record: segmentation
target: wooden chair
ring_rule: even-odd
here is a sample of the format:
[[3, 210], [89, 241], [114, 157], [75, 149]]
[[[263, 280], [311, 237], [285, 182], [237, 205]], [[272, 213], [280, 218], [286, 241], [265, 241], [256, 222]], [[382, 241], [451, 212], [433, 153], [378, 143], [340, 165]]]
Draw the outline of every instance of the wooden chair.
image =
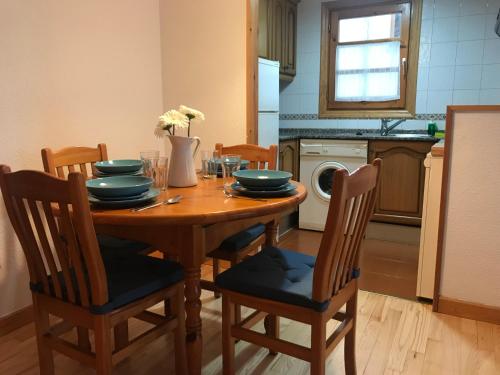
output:
[[[218, 276], [220, 268], [220, 260], [230, 261], [231, 267], [238, 263], [254, 251], [256, 251], [265, 241], [265, 226], [261, 223], [234, 235], [224, 240], [217, 249], [207, 255], [213, 259], [213, 281]], [[276, 145], [271, 145], [268, 149], [254, 145], [247, 144], [225, 147], [220, 143], [217, 143], [215, 147], [219, 156], [225, 154], [234, 154], [241, 155], [241, 158], [249, 161], [249, 169], [266, 169], [275, 170], [277, 162], [277, 153], [278, 149]], [[220, 298], [220, 293], [213, 282], [202, 279], [202, 288], [213, 291], [216, 298]], [[237, 319], [239, 319], [239, 310], [238, 308]]]
[[96, 162], [101, 161], [108, 160], [108, 157], [106, 144], [100, 143], [96, 148], [84, 147], [70, 147], [64, 148], [54, 153], [50, 148], [45, 148], [41, 150], [43, 165], [45, 171], [64, 179], [70, 172], [80, 171], [86, 179], [91, 178], [94, 171], [94, 166]]
[[[86, 147], [67, 147], [55, 152], [49, 148], [45, 148], [41, 150], [42, 160], [45, 172], [61, 178], [67, 178], [68, 174], [77, 171], [81, 172], [85, 179], [92, 178], [95, 171], [95, 163], [101, 161], [108, 160], [107, 146], [103, 143], [99, 143], [96, 148]], [[119, 255], [126, 253], [136, 254], [148, 254], [155, 251], [150, 245], [142, 242], [123, 239], [103, 234], [97, 234], [97, 239], [103, 256], [108, 257]], [[123, 346], [128, 339], [128, 323], [125, 322], [115, 327], [115, 340], [117, 346]], [[88, 348], [90, 344], [89, 340], [88, 331], [81, 327], [77, 327], [80, 348]], [[165, 302], [165, 313], [169, 314], [168, 299]]]
[[[96, 162], [101, 161], [108, 160], [108, 157], [106, 144], [100, 143], [96, 148], [86, 147], [67, 147], [55, 152], [48, 148], [41, 149], [42, 160], [45, 172], [52, 174], [61, 178], [66, 178], [70, 172], [80, 171], [86, 179], [91, 178], [94, 172]], [[110, 236], [98, 234], [98, 240], [100, 245], [105, 247], [109, 252], [114, 248], [124, 251], [147, 254], [155, 250], [148, 244], [136, 241], [125, 240]]]
[[[310, 362], [312, 375], [325, 374], [325, 362], [327, 357], [340, 341], [345, 338], [344, 358], [346, 375], [356, 374], [355, 349], [359, 263], [359, 248], [374, 207], [381, 166], [381, 159], [376, 159], [373, 164], [364, 166], [350, 176], [346, 170], [335, 171], [333, 190], [325, 229], [317, 258], [302, 254], [272, 247], [266, 248], [219, 275], [215, 282], [222, 292], [223, 304], [223, 374], [235, 374], [234, 356], [236, 339], [244, 340]], [[279, 316], [311, 325], [311, 348], [279, 339]], [[239, 323], [235, 319], [234, 304], [247, 306], [257, 311]], [[331, 318], [342, 322], [330, 337], [326, 338], [326, 324]], [[266, 317], [266, 335], [249, 329]], [[347, 307], [345, 313], [339, 310], [345, 303]]]
[[[80, 173], [70, 173], [67, 181], [42, 172], [32, 171], [11, 172], [9, 167], [0, 165], [0, 185], [9, 217], [23, 249], [29, 270], [41, 374], [54, 374], [53, 350], [57, 351], [96, 369], [98, 374], [111, 374], [112, 366], [126, 357], [133, 351], [154, 340], [167, 330], [173, 330], [175, 335], [175, 358], [176, 374], [187, 374], [185, 344], [183, 268], [176, 263], [135, 254], [107, 259], [101, 255], [93, 225], [88, 201], [84, 175]], [[133, 317], [146, 321], [155, 326], [122, 347], [112, 347], [110, 329]], [[95, 331], [95, 350], [81, 348], [59, 337], [76, 326]], [[167, 298], [171, 300], [172, 315], [167, 317], [145, 310]], [[49, 314], [63, 319], [62, 323], [50, 324]]]

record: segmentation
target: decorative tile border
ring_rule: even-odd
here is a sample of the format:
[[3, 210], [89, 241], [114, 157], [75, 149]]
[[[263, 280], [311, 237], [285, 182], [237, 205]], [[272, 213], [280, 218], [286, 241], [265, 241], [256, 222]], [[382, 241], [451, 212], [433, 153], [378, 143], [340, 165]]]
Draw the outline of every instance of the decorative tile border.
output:
[[[318, 114], [280, 114], [279, 119], [282, 120], [319, 120]], [[411, 119], [415, 120], [438, 121], [446, 119], [446, 114], [416, 114], [414, 118]], [[367, 120], [371, 118], [348, 118], [348, 120]], [[341, 119], [346, 120], [346, 118], [329, 118], [323, 120], [337, 120]]]
[[425, 120], [438, 121], [442, 121], [446, 120], [446, 114], [416, 114], [415, 119], [416, 120]]
[[316, 114], [280, 114], [279, 119], [282, 120], [318, 120], [318, 115]]

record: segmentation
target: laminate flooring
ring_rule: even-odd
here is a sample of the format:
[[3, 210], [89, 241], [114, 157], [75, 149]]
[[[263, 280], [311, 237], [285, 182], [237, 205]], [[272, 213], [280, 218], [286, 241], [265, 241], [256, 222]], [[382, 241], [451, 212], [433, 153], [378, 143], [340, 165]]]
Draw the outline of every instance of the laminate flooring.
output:
[[[500, 326], [431, 312], [431, 305], [360, 290], [356, 349], [358, 374], [467, 375], [500, 375]], [[309, 366], [306, 362], [280, 354], [274, 356], [268, 355], [268, 350], [240, 341], [236, 348], [236, 359], [238, 374], [300, 375], [309, 373]], [[0, 338], [0, 374], [38, 374], [36, 344], [33, 324], [29, 324]], [[173, 351], [173, 341], [171, 336], [165, 335], [119, 364], [113, 373], [122, 375], [159, 374], [174, 374]], [[222, 374], [221, 341], [221, 299], [213, 299], [213, 293], [202, 291], [203, 339], [203, 375]], [[309, 327], [282, 318], [280, 334], [283, 339], [306, 345], [310, 337]], [[56, 374], [76, 374], [81, 375], [94, 374], [93, 370], [56, 353], [55, 358]], [[292, 234], [282, 241], [282, 247], [298, 249], [317, 249], [317, 236], [306, 234]], [[343, 342], [327, 358], [327, 374], [344, 374], [343, 361]], [[137, 335], [147, 324], [133, 319], [130, 323], [131, 336]], [[211, 274], [211, 265], [206, 265], [203, 269], [204, 278]], [[328, 327], [329, 332], [334, 331], [336, 324], [333, 320]], [[75, 339], [75, 333], [68, 333], [68, 339]], [[263, 331], [263, 326], [256, 326], [257, 330]], [[161, 311], [161, 306], [156, 306], [157, 311]], [[243, 314], [250, 312], [244, 309]]]

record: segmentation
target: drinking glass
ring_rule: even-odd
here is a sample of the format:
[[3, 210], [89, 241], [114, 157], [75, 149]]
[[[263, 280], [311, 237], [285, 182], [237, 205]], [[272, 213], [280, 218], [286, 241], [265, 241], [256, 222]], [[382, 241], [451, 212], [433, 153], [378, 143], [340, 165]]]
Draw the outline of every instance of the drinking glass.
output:
[[153, 179], [153, 187], [161, 189], [162, 191], [166, 190], [167, 186], [168, 166], [168, 157], [159, 157], [155, 158], [144, 159], [144, 175]]
[[213, 179], [217, 178], [217, 170], [218, 166], [216, 158], [216, 152], [211, 152], [206, 150], [201, 152], [202, 160], [202, 177], [206, 179]]
[[227, 154], [226, 155], [222, 155], [221, 160], [223, 174], [223, 178], [224, 190], [231, 190], [231, 185], [235, 182], [234, 178], [232, 174], [240, 169], [241, 161], [241, 155]]
[[143, 165], [143, 174], [148, 177], [152, 177], [152, 167], [151, 162], [154, 160], [158, 160], [160, 152], [157, 150], [147, 150], [145, 151], [141, 151], [140, 153], [140, 157], [142, 161]]

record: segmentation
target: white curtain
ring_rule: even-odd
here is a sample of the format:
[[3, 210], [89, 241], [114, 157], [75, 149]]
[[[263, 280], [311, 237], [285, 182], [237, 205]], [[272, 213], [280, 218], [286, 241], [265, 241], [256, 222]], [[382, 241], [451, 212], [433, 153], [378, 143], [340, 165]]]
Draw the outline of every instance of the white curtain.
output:
[[337, 46], [336, 55], [335, 101], [350, 102], [367, 101], [367, 102], [396, 100], [400, 98], [400, 41], [390, 41], [392, 42], [373, 43], [350, 45], [343, 45]]

